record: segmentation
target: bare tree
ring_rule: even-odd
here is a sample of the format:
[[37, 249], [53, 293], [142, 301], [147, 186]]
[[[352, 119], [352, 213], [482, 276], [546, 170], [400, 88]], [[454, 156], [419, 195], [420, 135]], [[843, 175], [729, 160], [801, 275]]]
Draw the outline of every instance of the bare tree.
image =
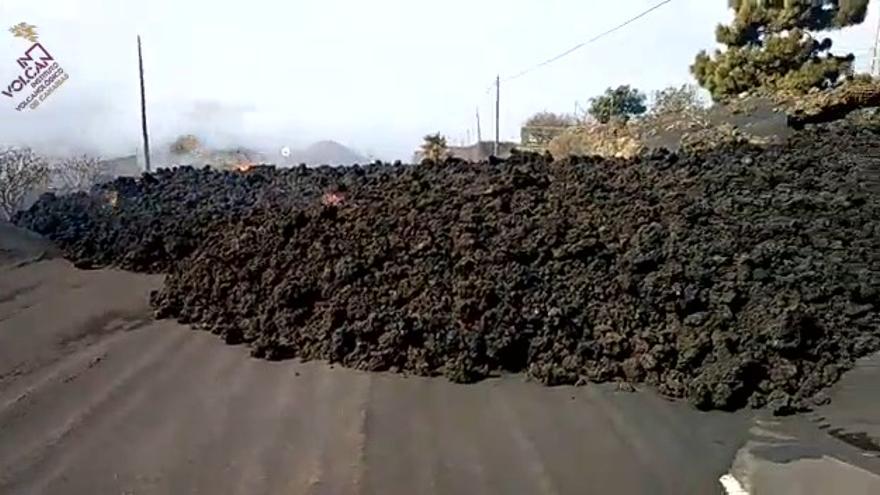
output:
[[54, 165], [52, 171], [53, 179], [57, 180], [59, 192], [66, 194], [82, 191], [88, 191], [92, 186], [98, 182], [102, 174], [101, 164], [99, 158], [86, 155], [80, 155], [63, 159]]
[[679, 114], [697, 111], [706, 107], [705, 103], [702, 99], [697, 86], [686, 84], [679, 87], [671, 86], [659, 91], [654, 92], [653, 97], [653, 104], [650, 111], [652, 115], [660, 115]]
[[21, 148], [9, 147], [0, 150], [0, 219], [8, 220], [19, 210], [24, 207], [29, 198], [48, 185], [49, 167], [47, 161], [29, 148]]

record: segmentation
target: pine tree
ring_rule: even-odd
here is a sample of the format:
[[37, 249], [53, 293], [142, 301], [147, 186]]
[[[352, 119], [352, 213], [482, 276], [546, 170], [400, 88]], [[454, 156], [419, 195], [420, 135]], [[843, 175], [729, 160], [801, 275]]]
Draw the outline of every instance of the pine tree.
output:
[[844, 76], [852, 74], [853, 54], [834, 55], [829, 52], [833, 44], [830, 39], [817, 40], [811, 33], [838, 29], [864, 22], [867, 10], [868, 0], [730, 0], [730, 6], [735, 12], [735, 18], [729, 26], [719, 25], [716, 30], [716, 40], [727, 47], [725, 51], [716, 50], [713, 56], [702, 50], [697, 56], [691, 70], [700, 85], [709, 91], [715, 100], [723, 100], [741, 93], [759, 90], [805, 92], [813, 88], [825, 88], [835, 85]]

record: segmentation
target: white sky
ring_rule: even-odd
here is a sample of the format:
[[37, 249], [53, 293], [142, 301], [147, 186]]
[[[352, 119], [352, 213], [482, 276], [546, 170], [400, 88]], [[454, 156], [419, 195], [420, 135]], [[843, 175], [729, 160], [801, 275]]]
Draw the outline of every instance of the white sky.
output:
[[[441, 2], [414, 0], [259, 0], [237, 1], [211, 0], [0, 0], [0, 88], [19, 75], [15, 59], [28, 44], [7, 32], [8, 27], [23, 21], [36, 25], [42, 41], [71, 77], [35, 111], [15, 112], [13, 102], [0, 95], [0, 142], [104, 153], [110, 155], [133, 152], [140, 140], [136, 34], [143, 36], [150, 127], [156, 145], [180, 133], [193, 132], [218, 145], [243, 144], [273, 150], [285, 145], [302, 146], [319, 139], [333, 139], [376, 157], [408, 159], [426, 133], [441, 131], [454, 143], [475, 136], [475, 107], [480, 106], [483, 139], [493, 138], [494, 95], [487, 91], [497, 72], [504, 78], [594, 36], [655, 4], [659, 0], [620, 0], [616, 2], [577, 0], [448, 0]], [[543, 110], [569, 112], [609, 86], [628, 83], [646, 91], [693, 81], [687, 69], [698, 49], [714, 48], [714, 26], [732, 17], [725, 0], [675, 0], [649, 16], [540, 70], [501, 86], [501, 138], [517, 140], [521, 123], [532, 113]], [[857, 52], [859, 69], [867, 68], [878, 19], [877, 2], [873, 2], [867, 22], [834, 36], [840, 48]]]

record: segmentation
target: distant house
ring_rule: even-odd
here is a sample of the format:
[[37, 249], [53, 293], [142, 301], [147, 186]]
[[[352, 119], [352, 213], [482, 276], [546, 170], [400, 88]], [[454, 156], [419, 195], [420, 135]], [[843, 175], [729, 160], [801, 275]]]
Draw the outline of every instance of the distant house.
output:
[[553, 139], [563, 133], [567, 130], [576, 126], [523, 126], [521, 129], [521, 150], [542, 153], [547, 150], [550, 143]]
[[99, 162], [101, 170], [101, 182], [112, 180], [118, 177], [135, 177], [139, 176], [143, 173], [144, 169], [140, 162], [138, 155], [131, 155], [117, 158], [103, 160]]
[[223, 170], [228, 170], [243, 166], [248, 166], [268, 163], [267, 157], [263, 153], [247, 148], [240, 147], [228, 149], [204, 151], [192, 165], [201, 166], [208, 165]]
[[229, 170], [244, 166], [268, 163], [266, 155], [252, 149], [241, 147], [223, 149], [209, 149], [205, 148], [187, 153], [175, 153], [167, 151], [161, 151], [151, 154], [152, 169], [171, 168], [181, 166], [190, 166], [198, 168], [208, 166], [222, 170]]
[[[475, 162], [488, 160], [488, 158], [494, 154], [494, 142], [487, 141], [483, 141], [469, 146], [454, 146], [447, 148], [452, 157]], [[506, 158], [510, 156], [511, 152], [517, 145], [517, 143], [509, 142], [500, 142], [497, 158]]]
[[[468, 146], [448, 146], [447, 151], [451, 157], [473, 162], [485, 161], [494, 154], [494, 141], [484, 141]], [[512, 150], [518, 147], [518, 143], [510, 142], [500, 142], [499, 147], [498, 158], [506, 158], [510, 156]], [[420, 163], [424, 157], [420, 149], [414, 153], [413, 160], [414, 163]]]

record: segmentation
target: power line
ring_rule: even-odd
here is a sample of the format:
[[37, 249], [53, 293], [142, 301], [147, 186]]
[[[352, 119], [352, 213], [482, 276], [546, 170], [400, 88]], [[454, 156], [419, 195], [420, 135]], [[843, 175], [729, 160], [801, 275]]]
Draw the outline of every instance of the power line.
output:
[[664, 0], [635, 16], [616, 26], [601, 33], [586, 41], [580, 43], [553, 57], [504, 79], [504, 82], [516, 79], [542, 67], [554, 62], [589, 44], [593, 43], [606, 36], [613, 33], [634, 22], [646, 16], [654, 11], [671, 2], [673, 0]]
[[566, 56], [587, 45], [595, 42], [606, 36], [611, 34], [646, 16], [656, 10], [673, 1], [674, 0], [662, 0], [662, 1], [633, 17], [597, 35], [590, 39], [580, 43], [553, 57], [504, 79], [497, 77], [495, 82], [485, 90], [487, 96], [494, 88], [495, 92], [496, 143], [495, 152], [497, 152], [499, 110], [499, 104], [500, 82], [506, 82], [516, 79], [542, 67], [550, 64]]

